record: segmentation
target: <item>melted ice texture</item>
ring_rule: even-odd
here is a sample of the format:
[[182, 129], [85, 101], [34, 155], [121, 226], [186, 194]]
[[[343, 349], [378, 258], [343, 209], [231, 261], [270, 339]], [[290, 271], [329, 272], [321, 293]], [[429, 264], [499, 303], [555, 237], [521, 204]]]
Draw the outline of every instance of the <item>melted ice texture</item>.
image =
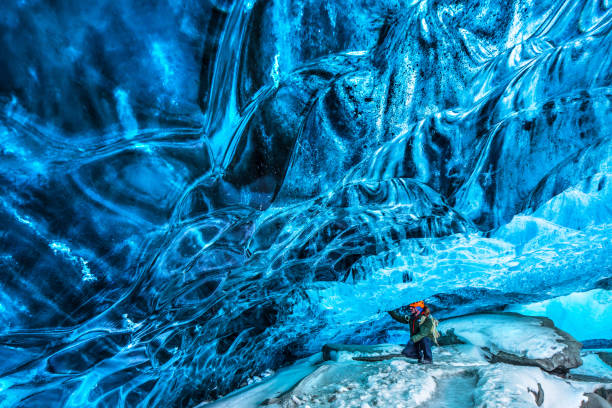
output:
[[72, 1], [52, 6], [23, 0], [6, 5], [0, 25], [3, 52], [0, 121], [0, 406], [144, 406], [189, 406], [224, 395], [255, 376], [316, 352], [327, 342], [385, 342], [397, 327], [383, 312], [426, 298], [439, 318], [512, 304], [538, 302], [579, 291], [610, 288], [612, 219], [611, 121], [612, 4], [607, 0], [414, 0], [277, 0], [135, 1], [100, 1], [85, 8]]

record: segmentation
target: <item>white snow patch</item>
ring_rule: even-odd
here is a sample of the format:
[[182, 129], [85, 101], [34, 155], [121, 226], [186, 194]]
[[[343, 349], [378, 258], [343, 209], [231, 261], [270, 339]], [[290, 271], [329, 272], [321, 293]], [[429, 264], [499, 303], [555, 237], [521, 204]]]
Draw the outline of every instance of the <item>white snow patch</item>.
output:
[[478, 373], [480, 378], [476, 388], [475, 407], [482, 408], [493, 408], [536, 407], [534, 394], [529, 389], [537, 393], [539, 382], [544, 392], [544, 400], [541, 408], [580, 407], [582, 401], [586, 399], [584, 393], [593, 391], [602, 385], [598, 383], [570, 381], [545, 373], [537, 367], [526, 367], [509, 365], [500, 363], [481, 368]]
[[[408, 408], [416, 406], [428, 400], [436, 389], [436, 383], [434, 375], [444, 375], [444, 371], [440, 369], [428, 370], [402, 359], [395, 359], [385, 362], [366, 363], [356, 362], [331, 362], [324, 365], [291, 392], [291, 399], [297, 397], [305, 406], [316, 407], [333, 407], [360, 408], [369, 406], [400, 407]], [[274, 408], [282, 405], [269, 405]]]
[[438, 328], [441, 333], [453, 329], [458, 337], [470, 343], [480, 347], [487, 347], [494, 353], [502, 351], [531, 359], [545, 359], [551, 357], [565, 348], [564, 344], [557, 341], [563, 339], [551, 328], [543, 327], [538, 319], [499, 314], [491, 315], [474, 315], [456, 318], [441, 322]]

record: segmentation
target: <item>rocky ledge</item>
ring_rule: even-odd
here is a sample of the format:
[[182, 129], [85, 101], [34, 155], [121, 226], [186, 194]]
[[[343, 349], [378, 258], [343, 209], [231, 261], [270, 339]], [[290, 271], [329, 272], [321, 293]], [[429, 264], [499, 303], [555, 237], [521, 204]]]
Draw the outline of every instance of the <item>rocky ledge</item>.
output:
[[580, 366], [582, 362], [580, 353], [582, 345], [569, 334], [555, 327], [553, 321], [544, 317], [525, 316], [514, 313], [481, 313], [446, 320], [440, 324], [439, 331], [442, 336], [439, 343], [446, 344], [456, 342], [472, 344], [483, 349], [490, 361], [525, 366], [536, 366], [548, 372], [566, 374], [569, 370]]

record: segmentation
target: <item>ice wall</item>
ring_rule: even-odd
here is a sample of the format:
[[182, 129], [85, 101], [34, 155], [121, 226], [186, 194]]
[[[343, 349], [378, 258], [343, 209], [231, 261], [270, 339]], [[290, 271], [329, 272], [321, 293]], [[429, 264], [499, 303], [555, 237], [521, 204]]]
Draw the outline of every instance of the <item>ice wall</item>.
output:
[[596, 0], [566, 1], [320, 1], [316, 0], [158, 1], [47, 2], [34, 0], [8, 2], [0, 22], [1, 61], [0, 164], [0, 406], [186, 406], [227, 393], [251, 377], [317, 351], [324, 342], [372, 342], [387, 338], [391, 324], [384, 312], [426, 297], [441, 317], [531, 302], [597, 288], [610, 289], [611, 267], [610, 153], [612, 13], [608, 2]]
[[525, 315], [544, 316], [548, 317], [554, 321], [557, 327], [572, 334], [578, 341], [605, 339], [612, 340], [612, 326], [610, 326], [610, 317], [612, 313], [612, 295], [610, 290], [596, 289], [588, 292], [577, 292], [564, 296], [525, 305], [514, 305], [508, 309]]

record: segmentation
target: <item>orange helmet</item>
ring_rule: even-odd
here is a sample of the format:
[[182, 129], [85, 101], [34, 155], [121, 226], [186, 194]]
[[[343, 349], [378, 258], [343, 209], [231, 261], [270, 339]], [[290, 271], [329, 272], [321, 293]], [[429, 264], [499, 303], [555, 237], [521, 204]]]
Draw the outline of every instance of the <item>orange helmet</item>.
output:
[[424, 301], [419, 301], [417, 302], [411, 303], [409, 306], [410, 309], [414, 308], [416, 311], [416, 315], [420, 315], [424, 311], [425, 307]]

